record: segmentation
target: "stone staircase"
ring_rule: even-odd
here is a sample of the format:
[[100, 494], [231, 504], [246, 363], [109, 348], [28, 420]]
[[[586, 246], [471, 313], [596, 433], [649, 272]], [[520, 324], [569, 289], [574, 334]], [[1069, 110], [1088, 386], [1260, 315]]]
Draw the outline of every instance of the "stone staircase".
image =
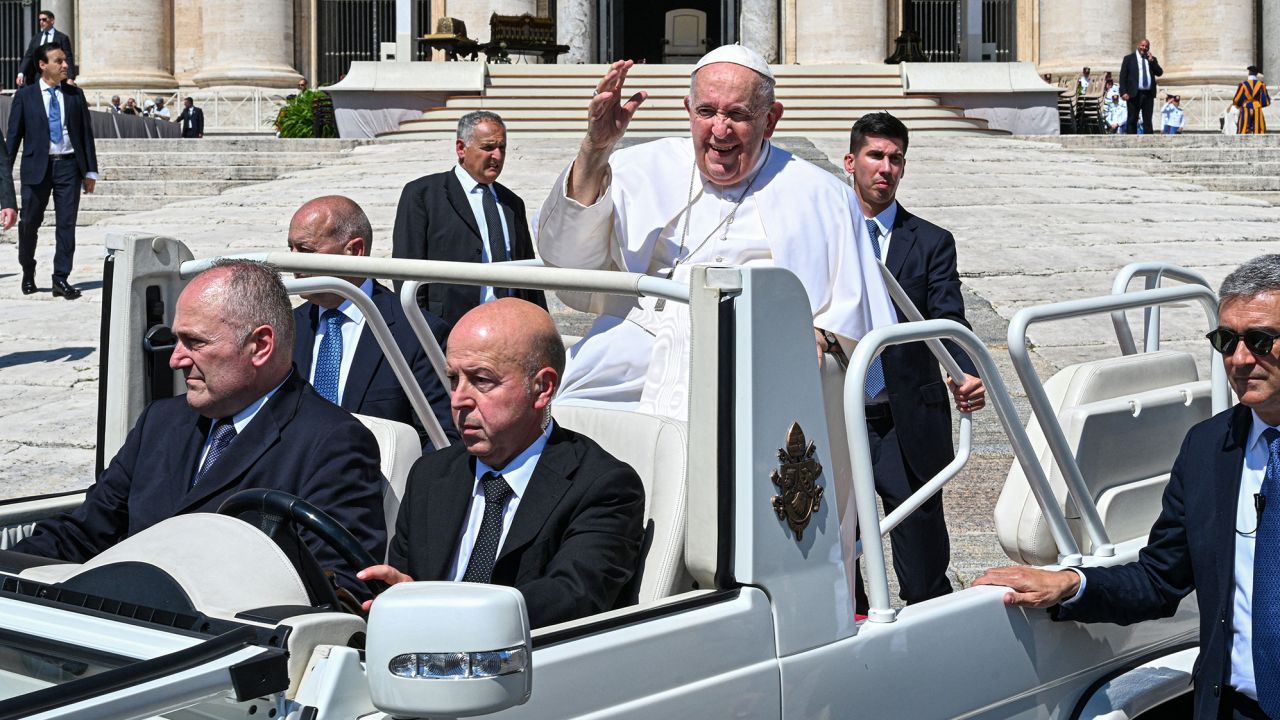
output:
[[[786, 110], [776, 132], [780, 135], [844, 134], [864, 112], [888, 110], [903, 120], [914, 133], [997, 133], [989, 129], [985, 120], [966, 118], [960, 108], [942, 105], [937, 96], [905, 94], [897, 65], [845, 65], [811, 66], [782, 65], [773, 67], [777, 80], [777, 95]], [[387, 139], [434, 139], [454, 136], [459, 116], [480, 108], [501, 114], [514, 135], [577, 136], [585, 132], [587, 108], [595, 86], [608, 67], [604, 65], [489, 65], [487, 84], [482, 95], [452, 95], [444, 106], [425, 109], [423, 117], [402, 123], [399, 130], [378, 136]], [[636, 65], [628, 75], [627, 91], [646, 90], [650, 95], [627, 131], [631, 137], [648, 137], [688, 133], [688, 116], [681, 103], [688, 90], [691, 65]]]
[[1122, 165], [1161, 178], [1198, 185], [1207, 189], [1241, 195], [1280, 205], [1280, 135], [1250, 135], [1192, 134], [1176, 136], [1065, 136], [1051, 139], [1066, 148], [1096, 152], [1099, 159], [1114, 165]]
[[[96, 142], [101, 179], [94, 194], [81, 194], [78, 225], [91, 225], [106, 218], [163, 207], [174, 202], [204, 198], [238, 186], [269, 181], [290, 173], [331, 164], [345, 152], [362, 143], [354, 140], [281, 139], [261, 136], [207, 138], [196, 140], [166, 139], [103, 139]], [[53, 216], [50, 211], [44, 224], [52, 227]]]

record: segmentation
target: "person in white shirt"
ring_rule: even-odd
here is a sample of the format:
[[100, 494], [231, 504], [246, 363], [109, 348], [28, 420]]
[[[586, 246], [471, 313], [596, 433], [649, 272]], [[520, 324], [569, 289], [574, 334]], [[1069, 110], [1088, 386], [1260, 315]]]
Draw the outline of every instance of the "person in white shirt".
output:
[[1185, 120], [1185, 115], [1180, 106], [1180, 96], [1174, 95], [1168, 95], [1166, 102], [1162, 109], [1162, 133], [1170, 135], [1181, 133]]

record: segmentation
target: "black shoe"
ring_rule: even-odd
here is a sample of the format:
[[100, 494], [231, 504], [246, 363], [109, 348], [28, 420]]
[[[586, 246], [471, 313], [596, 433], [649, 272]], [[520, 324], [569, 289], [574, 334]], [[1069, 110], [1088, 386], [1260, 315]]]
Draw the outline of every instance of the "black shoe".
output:
[[78, 299], [81, 295], [81, 291], [67, 282], [65, 278], [53, 278], [52, 294], [55, 296], [60, 296], [70, 300]]
[[32, 275], [24, 273], [22, 279], [21, 287], [23, 295], [28, 295], [36, 293], [38, 289]]

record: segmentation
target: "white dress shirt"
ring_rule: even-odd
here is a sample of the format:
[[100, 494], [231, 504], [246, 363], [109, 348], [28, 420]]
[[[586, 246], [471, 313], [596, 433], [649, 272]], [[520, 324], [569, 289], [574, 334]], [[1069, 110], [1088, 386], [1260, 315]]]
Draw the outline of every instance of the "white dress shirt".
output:
[[[465, 191], [482, 240], [482, 262], [487, 263], [492, 262], [489, 240], [488, 226], [483, 207], [483, 192], [490, 192], [498, 203], [499, 215], [504, 235], [503, 240], [509, 260], [512, 256], [510, 235], [511, 231], [493, 185], [486, 185], [475, 181], [461, 165], [455, 165], [454, 172]], [[492, 286], [481, 286], [481, 302], [486, 303], [496, 299]]]
[[[41, 76], [38, 82], [45, 112], [47, 118], [50, 110], [50, 95], [48, 91], [51, 87], [56, 87], [55, 92], [59, 105], [62, 129], [62, 137], [60, 142], [56, 143], [50, 141], [50, 155], [65, 155], [74, 154], [74, 148], [69, 137], [69, 128], [67, 107], [64, 94], [59, 86], [49, 86]], [[95, 181], [99, 178], [97, 172], [86, 172], [84, 177]]]
[[[261, 409], [288, 379], [288, 374], [286, 378], [265, 394], [239, 412], [232, 416], [232, 422], [238, 435], [244, 431], [247, 426]], [[204, 464], [205, 459], [214, 440], [215, 433], [210, 431], [201, 450], [200, 460], [196, 467], [193, 477]]]
[[492, 472], [502, 476], [512, 491], [505, 502], [502, 530], [497, 555], [501, 556], [501, 548], [506, 539], [519, 504], [528, 487], [529, 483], [554, 426], [554, 422], [548, 422], [547, 426], [535, 441], [502, 469], [491, 468], [477, 457], [472, 498], [467, 518], [456, 545], [456, 551], [451, 561], [448, 578], [456, 582], [462, 580], [470, 560], [472, 551], [483, 521], [485, 505], [485, 496], [480, 479], [487, 473]]
[[[348, 298], [336, 309], [347, 318], [341, 325], [342, 353], [338, 383], [338, 404], [341, 404], [354, 353], [365, 324], [365, 317], [359, 307]], [[317, 329], [313, 344], [311, 366], [308, 372], [309, 378], [314, 385], [316, 366], [322, 341], [327, 331], [327, 324], [322, 317], [327, 308], [319, 308]], [[367, 278], [359, 287], [366, 296], [372, 297], [373, 287], [373, 280]]]
[[1148, 60], [1139, 52], [1135, 52], [1135, 56], [1137, 60], [1138, 78], [1138, 88], [1141, 90], [1151, 89], [1152, 77]]

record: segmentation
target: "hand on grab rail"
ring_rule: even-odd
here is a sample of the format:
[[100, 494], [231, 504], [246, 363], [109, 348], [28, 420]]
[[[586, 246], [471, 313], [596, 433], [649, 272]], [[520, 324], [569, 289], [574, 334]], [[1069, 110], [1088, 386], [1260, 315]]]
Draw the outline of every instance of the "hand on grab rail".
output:
[[952, 378], [948, 377], [947, 383], [954, 397], [957, 410], [961, 412], [970, 412], [981, 410], [985, 405], [985, 388], [980, 378], [965, 374], [959, 386]]

